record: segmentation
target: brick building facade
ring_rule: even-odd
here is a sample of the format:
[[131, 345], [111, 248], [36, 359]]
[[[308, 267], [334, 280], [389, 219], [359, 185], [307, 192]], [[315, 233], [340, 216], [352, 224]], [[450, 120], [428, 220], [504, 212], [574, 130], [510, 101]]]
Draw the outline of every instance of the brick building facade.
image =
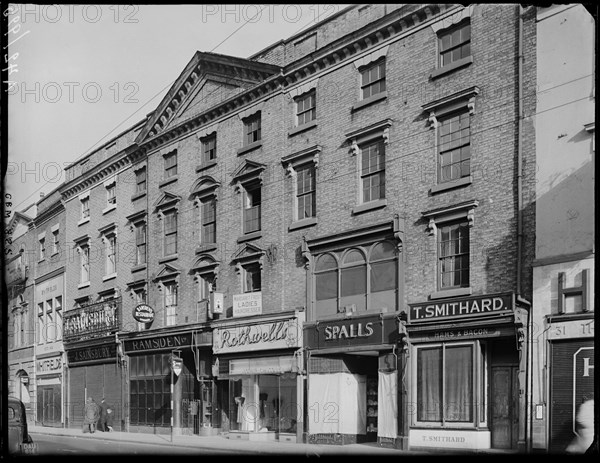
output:
[[374, 442], [398, 448], [429, 448], [529, 450], [531, 442], [532, 378], [532, 262], [535, 257], [536, 136], [531, 136], [536, 115], [536, 9], [510, 5], [381, 5], [353, 5], [321, 22], [246, 59], [203, 52], [195, 54], [156, 109], [131, 128], [70, 167], [61, 192], [65, 210], [66, 260], [63, 340], [66, 359], [65, 424], [79, 427], [85, 397], [105, 398], [116, 406], [116, 426], [131, 431], [205, 434], [224, 433], [230, 438], [328, 443]]

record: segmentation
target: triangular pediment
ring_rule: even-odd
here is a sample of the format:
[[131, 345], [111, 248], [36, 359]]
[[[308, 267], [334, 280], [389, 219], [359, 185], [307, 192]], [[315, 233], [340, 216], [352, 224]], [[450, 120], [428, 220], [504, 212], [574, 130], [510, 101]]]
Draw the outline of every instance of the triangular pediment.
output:
[[154, 210], [165, 208], [174, 204], [180, 201], [181, 197], [169, 192], [164, 192], [154, 204]]
[[266, 165], [254, 161], [248, 160], [244, 160], [236, 169], [232, 174], [233, 181], [246, 179], [251, 177], [260, 175], [261, 171], [265, 169]]
[[232, 262], [236, 262], [246, 260], [254, 259], [258, 259], [264, 252], [263, 250], [254, 245], [249, 243], [245, 243], [238, 248], [232, 257]]
[[13, 215], [8, 224], [8, 230], [13, 240], [24, 234], [29, 230], [29, 225], [33, 219], [26, 215], [20, 212], [16, 211]]
[[180, 272], [180, 269], [174, 266], [167, 263], [163, 265], [161, 269], [158, 273], [154, 279], [155, 280], [161, 280], [166, 279], [177, 276]]
[[215, 107], [239, 93], [251, 88], [275, 74], [280, 72], [280, 67], [247, 59], [212, 53], [207, 53], [197, 51], [156, 108], [149, 116], [144, 126], [136, 139], [136, 144], [141, 144], [146, 140], [166, 131]]

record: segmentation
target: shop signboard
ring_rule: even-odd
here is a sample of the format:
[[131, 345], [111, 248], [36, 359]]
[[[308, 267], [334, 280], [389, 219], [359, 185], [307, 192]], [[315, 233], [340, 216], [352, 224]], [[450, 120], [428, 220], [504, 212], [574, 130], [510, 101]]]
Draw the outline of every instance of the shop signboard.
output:
[[116, 359], [116, 346], [113, 342], [112, 344], [107, 344], [76, 349], [67, 350], [67, 359], [70, 366], [77, 363], [101, 360], [112, 359]]
[[262, 293], [260, 292], [252, 292], [241, 294], [233, 294], [233, 317], [242, 317], [262, 314]]
[[140, 304], [133, 308], [133, 318], [137, 321], [141, 323], [151, 323], [154, 319], [154, 309], [146, 304]]
[[451, 320], [463, 318], [473, 318], [512, 313], [514, 306], [514, 293], [502, 293], [500, 294], [486, 295], [447, 299], [434, 300], [421, 303], [409, 304], [409, 320], [411, 323], [431, 321], [447, 320]]
[[213, 353], [219, 354], [274, 349], [279, 349], [299, 347], [298, 325], [296, 318], [291, 319], [248, 325], [242, 325], [227, 327], [221, 327], [213, 329]]
[[146, 337], [138, 339], [133, 339], [123, 340], [125, 353], [136, 352], [143, 352], [159, 350], [170, 350], [179, 349], [192, 346], [192, 333], [181, 333], [183, 334], [151, 337]]

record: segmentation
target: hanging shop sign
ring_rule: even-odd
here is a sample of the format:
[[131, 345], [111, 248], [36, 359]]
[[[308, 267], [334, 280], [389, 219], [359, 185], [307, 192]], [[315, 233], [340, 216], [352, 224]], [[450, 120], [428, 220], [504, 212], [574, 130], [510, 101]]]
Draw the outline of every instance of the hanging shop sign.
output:
[[464, 317], [470, 318], [498, 314], [511, 313], [514, 306], [514, 293], [505, 293], [500, 294], [448, 299], [444, 300], [428, 301], [423, 303], [409, 304], [409, 318], [410, 322], [418, 322], [445, 319], [456, 319]]
[[67, 350], [67, 358], [69, 365], [82, 362], [111, 359], [116, 359], [116, 344], [105, 344], [107, 345], [93, 346], [83, 348]]
[[299, 347], [298, 322], [294, 317], [293, 319], [257, 324], [213, 329], [213, 352], [217, 354], [272, 349], [277, 349]]
[[140, 304], [133, 308], [133, 318], [137, 321], [141, 323], [151, 323], [154, 319], [154, 315], [155, 313], [153, 308], [146, 304]]
[[191, 347], [192, 343], [192, 333], [182, 333], [184, 334], [162, 336], [158, 337], [126, 340], [124, 342], [124, 348], [125, 352], [141, 352], [157, 350], [161, 350]]

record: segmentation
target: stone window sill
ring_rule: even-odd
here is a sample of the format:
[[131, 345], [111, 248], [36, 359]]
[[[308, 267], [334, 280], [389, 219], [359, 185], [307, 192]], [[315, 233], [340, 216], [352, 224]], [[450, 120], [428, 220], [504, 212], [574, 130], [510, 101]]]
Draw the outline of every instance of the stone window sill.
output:
[[107, 281], [113, 279], [117, 277], [117, 272], [110, 274], [103, 277], [102, 279], [103, 281]]
[[137, 272], [143, 270], [144, 270], [147, 268], [147, 264], [143, 263], [145, 264], [140, 264], [132, 267], [131, 269], [131, 273]]
[[429, 295], [429, 299], [440, 299], [453, 297], [464, 296], [470, 296], [472, 293], [472, 287], [465, 287], [463, 288], [458, 288], [442, 290], [433, 293]]
[[174, 175], [170, 177], [161, 181], [158, 186], [161, 187], [163, 187], [174, 182], [178, 180], [178, 175]]
[[88, 217], [85, 218], [80, 220], [77, 224], [79, 226], [89, 222], [90, 220], [90, 218]]
[[78, 284], [78, 289], [82, 289], [90, 286], [90, 281], [89, 281], [82, 283]]
[[436, 69], [431, 73], [430, 78], [433, 79], [447, 74], [466, 66], [468, 66], [473, 63], [473, 56], [468, 56], [450, 64], [446, 66]]
[[317, 122], [318, 121], [314, 120], [305, 124], [293, 128], [288, 131], [288, 137], [290, 137], [302, 132], [309, 130], [317, 126]]
[[384, 207], [388, 204], [386, 198], [377, 200], [362, 204], [352, 209], [352, 214], [355, 215]]
[[262, 231], [259, 231], [261, 230], [250, 233], [249, 233], [237, 239], [237, 242], [240, 243], [251, 240], [261, 238], [262, 236]]
[[315, 217], [310, 217], [293, 222], [289, 227], [288, 230], [291, 231], [307, 227], [316, 225], [317, 223], [317, 218]]
[[197, 247], [195, 251], [196, 254], [201, 254], [201, 253], [213, 251], [217, 249], [217, 244], [215, 243], [208, 243], [206, 244], [202, 244]]
[[171, 254], [173, 255], [166, 256], [158, 260], [158, 263], [161, 264], [172, 261], [178, 259], [178, 254]]
[[439, 184], [432, 187], [429, 192], [431, 196], [432, 195], [442, 192], [450, 190], [456, 188], [467, 186], [471, 184], [473, 179], [471, 175], [460, 179]]
[[215, 160], [209, 162], [208, 163], [202, 164], [196, 167], [196, 173], [198, 173], [204, 170], [208, 169], [217, 165], [217, 161]]
[[146, 191], [144, 191], [135, 194], [131, 196], [131, 201], [134, 201], [138, 199], [142, 198], [146, 196]]
[[387, 91], [385, 91], [378, 94], [362, 100], [358, 102], [352, 107], [352, 111], [355, 111], [380, 101], [387, 99]]
[[238, 149], [237, 152], [238, 155], [244, 154], [248, 152], [258, 148], [262, 146], [262, 139], [257, 141]]
[[117, 208], [116, 204], [113, 204], [104, 209], [102, 212], [103, 215]]

